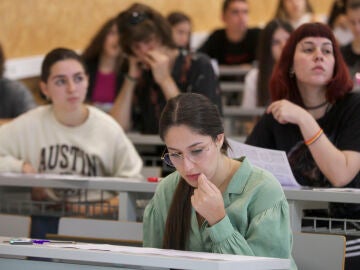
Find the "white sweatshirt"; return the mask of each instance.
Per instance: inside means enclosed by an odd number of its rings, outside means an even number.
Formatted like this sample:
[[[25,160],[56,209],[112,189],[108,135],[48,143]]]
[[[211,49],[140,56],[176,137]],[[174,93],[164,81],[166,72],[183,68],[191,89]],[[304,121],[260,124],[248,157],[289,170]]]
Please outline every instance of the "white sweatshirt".
[[[69,127],[61,124],[56,119],[51,105],[44,105],[32,110],[20,116],[14,120],[0,127],[0,172],[21,172],[23,163],[28,162],[40,173],[73,174],[87,176],[103,176],[139,178],[142,166],[142,162],[136,150],[119,125],[107,114],[94,107],[90,106],[88,119],[78,127]]]

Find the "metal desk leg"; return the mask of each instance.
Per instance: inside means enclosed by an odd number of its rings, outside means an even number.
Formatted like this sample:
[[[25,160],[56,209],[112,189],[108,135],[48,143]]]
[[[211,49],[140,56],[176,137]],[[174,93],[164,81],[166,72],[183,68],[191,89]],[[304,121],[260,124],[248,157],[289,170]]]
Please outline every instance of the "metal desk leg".
[[[126,221],[136,221],[136,199],[137,197],[135,193],[129,192],[119,192],[119,220]]]
[[[290,219],[291,228],[293,232],[301,232],[301,226],[303,211],[304,207],[301,201],[288,200]]]

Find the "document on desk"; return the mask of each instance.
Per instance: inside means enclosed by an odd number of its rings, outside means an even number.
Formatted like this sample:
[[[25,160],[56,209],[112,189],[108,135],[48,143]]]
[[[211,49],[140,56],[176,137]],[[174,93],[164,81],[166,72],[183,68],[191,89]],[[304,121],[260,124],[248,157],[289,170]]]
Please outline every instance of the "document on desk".
[[[106,244],[90,244],[84,243],[68,244],[64,244],[56,243],[54,244],[50,243],[45,246],[56,248],[71,248],[85,250],[92,250],[105,251],[125,253],[128,254],[155,255],[171,257],[189,258],[203,260],[231,261],[240,261],[253,260],[254,257],[250,256],[242,256],[230,254],[209,253],[203,252],[182,251],[176,250],[166,249],[148,248],[140,247],[122,246]],[[256,258],[261,258],[260,256]]]
[[[246,156],[250,161],[254,165],[267,170],[273,174],[278,180],[282,186],[294,186],[299,187],[301,186],[296,180],[293,174],[285,152],[283,151],[262,148],[249,145],[236,141],[232,139],[228,139],[231,149],[228,150],[228,155],[233,158],[238,158],[242,156]]]

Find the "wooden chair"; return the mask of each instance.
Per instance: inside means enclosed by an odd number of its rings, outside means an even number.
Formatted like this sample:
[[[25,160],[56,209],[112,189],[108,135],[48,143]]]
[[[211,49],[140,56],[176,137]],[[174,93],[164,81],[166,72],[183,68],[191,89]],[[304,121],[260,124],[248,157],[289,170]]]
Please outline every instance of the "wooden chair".
[[[0,235],[2,236],[15,237],[29,237],[30,234],[31,220],[30,216],[26,216],[9,214],[0,214]]]
[[[344,268],[346,244],[346,240],[344,236],[340,235],[321,234],[309,233],[293,233],[293,249],[292,254],[299,270],[343,270]]]

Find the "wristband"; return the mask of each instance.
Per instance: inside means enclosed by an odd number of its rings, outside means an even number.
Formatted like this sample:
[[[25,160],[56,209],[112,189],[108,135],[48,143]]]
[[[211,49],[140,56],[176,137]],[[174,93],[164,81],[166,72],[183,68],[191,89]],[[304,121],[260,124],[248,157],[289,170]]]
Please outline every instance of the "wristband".
[[[125,74],[125,78],[132,82],[136,83],[138,80],[138,79],[127,74]]]
[[[323,129],[320,128],[320,129],[314,136],[309,139],[305,141],[305,144],[308,146],[312,144],[320,138],[320,137],[323,133]]]

